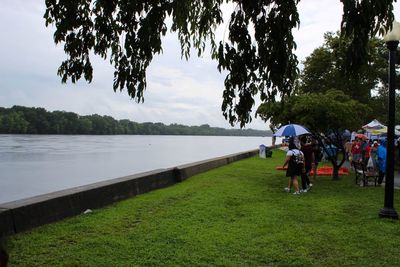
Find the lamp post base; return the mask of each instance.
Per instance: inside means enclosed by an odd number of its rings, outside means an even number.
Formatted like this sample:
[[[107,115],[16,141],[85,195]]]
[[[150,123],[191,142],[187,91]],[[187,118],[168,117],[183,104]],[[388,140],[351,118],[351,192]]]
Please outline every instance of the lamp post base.
[[[397,219],[399,218],[398,214],[394,208],[387,208],[385,207],[381,209],[379,213],[379,217],[382,218],[386,218]]]

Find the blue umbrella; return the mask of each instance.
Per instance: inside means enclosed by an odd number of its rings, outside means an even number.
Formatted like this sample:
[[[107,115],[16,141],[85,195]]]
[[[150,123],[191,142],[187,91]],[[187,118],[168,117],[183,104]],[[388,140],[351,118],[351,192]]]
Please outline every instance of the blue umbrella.
[[[297,136],[306,134],[310,134],[309,130],[303,126],[296,124],[290,124],[280,127],[274,135],[275,136]]]

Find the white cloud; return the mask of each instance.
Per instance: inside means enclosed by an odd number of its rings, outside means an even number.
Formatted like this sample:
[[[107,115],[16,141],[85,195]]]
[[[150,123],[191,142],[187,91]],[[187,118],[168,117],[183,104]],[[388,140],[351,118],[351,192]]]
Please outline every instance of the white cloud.
[[[299,6],[300,26],[298,30],[294,30],[293,34],[297,45],[296,53],[300,60],[304,60],[314,49],[322,45],[323,41],[323,34],[329,31],[334,32],[340,30],[340,25],[342,13],[342,5],[339,1],[323,0],[317,1],[300,1]]]

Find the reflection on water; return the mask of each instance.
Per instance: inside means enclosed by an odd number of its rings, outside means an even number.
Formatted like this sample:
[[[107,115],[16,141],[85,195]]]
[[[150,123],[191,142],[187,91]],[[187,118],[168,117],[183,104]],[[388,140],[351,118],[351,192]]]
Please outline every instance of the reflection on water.
[[[0,203],[1,203],[68,188],[155,169],[171,167],[183,164],[258,148],[260,144],[271,145],[271,137],[231,137],[197,136],[146,136],[136,135],[124,136],[120,135],[106,136],[88,136],[42,135],[0,135]]]

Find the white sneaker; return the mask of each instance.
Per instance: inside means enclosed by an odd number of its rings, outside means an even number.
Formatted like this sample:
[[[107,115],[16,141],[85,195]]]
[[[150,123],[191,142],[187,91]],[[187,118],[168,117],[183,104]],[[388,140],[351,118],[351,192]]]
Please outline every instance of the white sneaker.
[[[297,191],[292,194],[294,195],[300,195],[300,193],[301,192]]]
[[[289,193],[290,192],[290,188],[286,187],[285,189],[284,187],[284,191]]]

